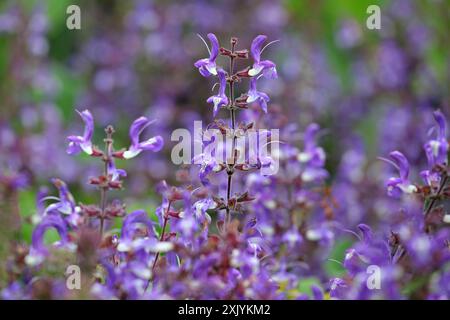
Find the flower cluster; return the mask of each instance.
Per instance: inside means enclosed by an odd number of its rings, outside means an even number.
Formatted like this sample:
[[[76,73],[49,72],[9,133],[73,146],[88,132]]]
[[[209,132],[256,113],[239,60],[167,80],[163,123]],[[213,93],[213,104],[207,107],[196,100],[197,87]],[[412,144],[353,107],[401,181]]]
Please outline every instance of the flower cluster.
[[[446,119],[440,110],[433,112],[436,123],[434,130],[435,138],[431,138],[423,145],[428,162],[428,168],[419,173],[423,180],[422,184],[412,182],[410,176],[410,165],[405,155],[399,151],[389,153],[392,160],[381,158],[393,165],[399,172],[399,177],[390,177],[386,184],[388,195],[400,200],[401,208],[392,214],[389,220],[389,231],[384,234],[374,234],[371,228],[365,224],[358,225],[361,235],[357,235],[358,241],[347,251],[343,262],[346,272],[346,278],[335,278],[330,281],[330,297],[342,299],[402,299],[406,298],[417,299],[449,299],[450,295],[449,269],[450,265],[449,226],[448,201],[450,197],[449,167],[448,162],[449,143],[446,133]],[[374,287],[368,286],[368,270],[371,266],[377,268],[378,279],[373,282]]]

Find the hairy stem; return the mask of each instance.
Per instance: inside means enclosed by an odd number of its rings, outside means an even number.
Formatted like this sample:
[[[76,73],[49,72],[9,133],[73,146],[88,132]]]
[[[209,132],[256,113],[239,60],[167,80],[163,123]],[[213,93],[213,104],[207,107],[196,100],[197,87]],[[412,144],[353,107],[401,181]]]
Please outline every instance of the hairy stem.
[[[225,226],[231,222],[231,216],[230,211],[229,202],[231,195],[232,182],[232,178],[234,171],[234,159],[236,139],[235,130],[235,122],[234,95],[234,79],[231,78],[229,84],[229,103],[231,107],[230,110],[230,119],[233,139],[232,141],[231,164],[226,164],[230,166],[227,170],[228,177],[227,181],[227,185],[226,212]],[[230,63],[229,76],[232,77],[234,72],[234,62],[235,58],[234,56],[235,48],[237,41],[234,37],[231,40],[231,50]]]

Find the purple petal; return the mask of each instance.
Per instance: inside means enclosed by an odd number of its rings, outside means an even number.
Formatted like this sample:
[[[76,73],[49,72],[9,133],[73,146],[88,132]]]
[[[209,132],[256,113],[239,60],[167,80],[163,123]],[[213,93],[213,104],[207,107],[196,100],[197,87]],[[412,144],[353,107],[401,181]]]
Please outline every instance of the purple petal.
[[[61,202],[63,206],[71,209],[70,213],[74,212],[75,208],[75,201],[72,194],[70,192],[68,188],[66,183],[59,179],[52,179],[52,182],[58,190],[59,192],[59,197]]]
[[[219,43],[217,38],[213,33],[209,33],[207,36],[211,43],[211,51],[209,61],[211,62],[215,61],[218,55],[219,51]]]
[[[268,36],[262,35],[258,35],[253,41],[251,45],[251,54],[253,58],[256,63],[259,63],[260,59],[261,50],[262,44],[266,41],[267,37]]]
[[[147,118],[142,116],[134,121],[131,126],[129,132],[130,139],[132,143],[132,147],[133,146],[137,147],[139,144],[139,137],[142,132],[150,123],[150,122]]]
[[[83,140],[86,142],[91,140],[92,138],[93,133],[94,129],[94,122],[93,117],[89,110],[85,109],[87,110],[85,110],[81,112],[77,111],[82,118],[85,124],[85,127],[83,136]]]
[[[311,287],[312,295],[314,300],[323,300],[324,298],[322,289],[318,286],[316,285],[312,285]]]
[[[268,60],[265,60],[259,63],[263,66],[263,74],[265,78],[271,79],[275,79],[278,77],[277,73],[276,66],[272,61]]]
[[[82,150],[79,144],[72,142],[71,141],[66,149],[67,154],[71,155],[75,155],[79,154]]]
[[[311,123],[306,129],[304,136],[304,141],[305,149],[307,150],[311,150],[315,148],[316,146],[316,136],[320,129],[319,125],[315,123]]]
[[[156,136],[154,137],[149,139],[139,144],[139,148],[143,150],[147,150],[151,151],[156,152],[160,151],[163,147],[164,145],[164,141],[162,137],[160,136]]]
[[[363,241],[367,243],[370,243],[372,239],[372,231],[370,227],[368,225],[364,224],[359,224],[358,227],[361,232],[363,236]]]
[[[435,121],[437,122],[439,127],[438,140],[445,140],[446,138],[446,120],[443,114],[440,110],[438,110],[433,113]]]
[[[116,181],[121,177],[126,177],[127,175],[126,171],[122,169],[117,169],[115,165],[114,160],[112,160],[108,162],[108,174],[112,176],[112,181]]]
[[[194,63],[194,65],[196,68],[200,68],[203,67],[209,63],[209,60],[207,59],[201,59],[199,60]]]
[[[264,93],[260,93],[260,96],[259,103],[261,107],[265,114],[266,113],[268,112],[267,107],[267,101],[269,101],[269,100],[268,96]]]
[[[154,236],[153,223],[144,210],[137,210],[127,215],[123,222],[121,233],[121,237],[125,239],[132,239],[133,235],[135,231],[135,225],[139,223],[140,224],[144,224],[147,228],[149,234]]]
[[[399,168],[400,176],[403,181],[407,181],[409,174],[409,163],[405,156],[400,152],[398,151],[394,151],[390,153],[390,156],[394,161],[398,167]]]
[[[225,94],[226,86],[226,73],[223,69],[219,69],[218,71],[219,83],[219,95],[223,95]]]
[[[33,232],[32,237],[32,242],[31,246],[33,250],[41,254],[47,254],[48,251],[44,244],[44,236],[47,230],[51,228],[55,228],[59,234],[62,242],[65,243],[67,240],[67,227],[63,219],[58,215],[48,215],[43,219],[39,225],[37,225]]]

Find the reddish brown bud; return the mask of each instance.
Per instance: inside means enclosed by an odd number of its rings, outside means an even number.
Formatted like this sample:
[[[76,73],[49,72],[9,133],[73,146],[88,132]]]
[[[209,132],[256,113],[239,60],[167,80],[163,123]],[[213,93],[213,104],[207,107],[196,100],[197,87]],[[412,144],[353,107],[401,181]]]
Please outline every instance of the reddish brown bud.
[[[98,206],[94,205],[88,205],[80,204],[80,209],[81,207],[82,212],[90,217],[95,217],[100,215],[101,214],[101,210]]]
[[[216,209],[221,210],[221,209],[225,209],[226,207],[225,200],[222,198],[217,197],[213,195],[212,197],[214,202],[216,203]]]
[[[236,73],[236,76],[241,77],[241,78],[244,77],[248,78],[251,77],[248,73],[248,72],[250,69],[250,67],[246,67],[245,69],[241,70]]]
[[[249,196],[248,191],[247,191],[243,193],[239,196],[238,195],[237,202],[244,202],[256,200],[254,199],[256,198]]]
[[[171,187],[171,188],[168,195],[168,199],[169,201],[173,201],[182,200],[183,199],[183,195],[182,191],[175,187]]]
[[[95,185],[99,185],[100,183],[99,179],[95,177],[91,177],[90,179],[89,177],[89,184]]]
[[[176,218],[181,218],[180,214],[182,213],[179,211],[170,211],[166,213],[168,214],[166,215]]]
[[[117,201],[114,201],[106,208],[105,213],[106,217],[110,218],[117,217],[121,217],[125,216],[126,212],[125,209],[125,205],[116,200]]]
[[[103,151],[100,150],[97,146],[93,146],[92,152],[91,156],[94,157],[103,157],[104,154]]]
[[[238,58],[247,59],[248,57],[248,50],[246,49],[242,50],[235,51],[235,53]]]
[[[227,56],[231,56],[232,54],[231,50],[229,50],[225,48],[221,47],[219,50],[221,55]]]
[[[125,151],[127,150],[123,149],[112,153],[112,156],[119,159],[124,159],[124,155],[123,157]]]
[[[236,204],[237,200],[235,197],[233,197],[229,199],[228,202],[228,208],[234,208]]]
[[[122,189],[122,182],[120,181],[110,181],[109,183],[108,181],[108,186],[113,189]]]

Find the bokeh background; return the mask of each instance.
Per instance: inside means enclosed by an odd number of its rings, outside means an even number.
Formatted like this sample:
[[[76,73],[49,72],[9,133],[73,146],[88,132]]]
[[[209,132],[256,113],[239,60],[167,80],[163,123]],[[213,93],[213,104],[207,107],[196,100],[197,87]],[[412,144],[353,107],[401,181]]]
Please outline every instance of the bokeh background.
[[[30,218],[36,209],[36,195],[43,187],[52,190],[49,178],[57,177],[67,182],[78,201],[87,202],[97,199],[96,191],[86,183],[89,176],[98,173],[98,164],[83,157],[72,158],[66,154],[66,136],[82,131],[82,123],[74,110],[90,109],[96,120],[96,142],[100,145],[102,129],[109,123],[116,127],[116,145],[128,146],[128,127],[134,119],[142,115],[158,120],[145,134],[163,136],[166,142],[164,151],[158,154],[148,153],[131,163],[119,163],[129,171],[124,194],[131,208],[154,208],[160,200],[154,191],[154,184],[163,178],[177,185],[176,168],[170,161],[170,134],[174,128],[190,128],[195,120],[212,121],[212,109],[206,102],[212,83],[199,75],[192,63],[208,54],[198,36],[213,32],[226,47],[231,36],[239,37],[239,48],[248,47],[255,35],[265,34],[272,40],[281,40],[265,50],[265,56],[277,63],[279,77],[276,81],[262,82],[262,89],[270,95],[269,113],[283,114],[282,126],[294,125],[303,130],[310,122],[318,122],[326,131],[320,140],[327,153],[328,184],[339,202],[338,213],[350,228],[360,222],[382,220],[384,203],[376,196],[385,194],[383,183],[389,169],[376,158],[399,148],[415,166],[427,163],[421,148],[433,123],[432,111],[439,108],[449,115],[449,69],[450,17],[449,2],[445,0],[415,1],[315,0],[255,1],[239,0],[217,1],[167,1],[9,0],[0,2],[0,216],[7,212],[22,217],[19,233],[9,233],[14,221],[0,225],[2,254],[7,253],[7,244],[13,241],[30,241],[32,226]],[[367,7],[377,3],[381,8],[382,30],[366,29]],[[81,30],[68,30],[66,9],[72,3],[81,7]],[[337,260],[344,253],[338,244],[335,255]]]

